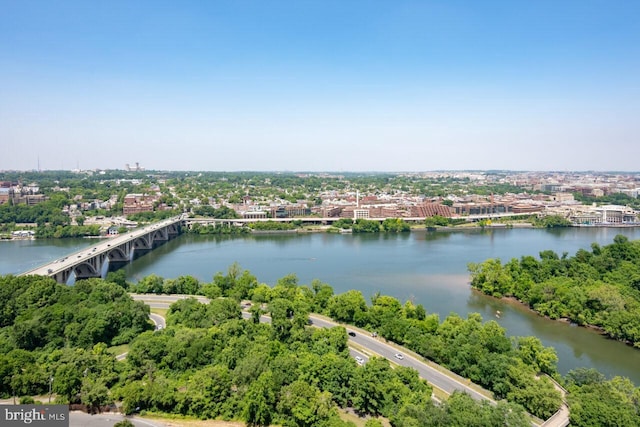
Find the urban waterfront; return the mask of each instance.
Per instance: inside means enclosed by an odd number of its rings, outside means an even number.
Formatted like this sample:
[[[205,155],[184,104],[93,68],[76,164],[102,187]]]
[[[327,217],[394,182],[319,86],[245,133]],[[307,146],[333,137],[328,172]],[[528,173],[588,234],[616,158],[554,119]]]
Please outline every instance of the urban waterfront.
[[[536,255],[542,250],[551,249],[561,256],[564,251],[571,255],[580,248],[589,249],[592,242],[602,245],[610,244],[617,233],[632,239],[640,239],[640,228],[567,228],[563,229],[499,229],[445,232],[416,232],[401,234],[266,234],[232,237],[183,235],[126,266],[127,278],[133,282],[152,273],[169,279],[182,275],[192,275],[202,281],[211,281],[215,272],[224,272],[234,262],[256,275],[259,281],[272,285],[280,278],[291,273],[296,274],[301,284],[308,284],[314,279],[330,284],[337,293],[357,288],[368,299],[376,292],[394,296],[403,302],[409,299],[424,306],[429,313],[439,313],[441,320],[453,311],[464,317],[471,312],[479,312],[486,321],[495,320],[512,336],[536,335],[546,344],[556,348],[559,358],[558,366],[561,373],[577,367],[594,367],[608,376],[624,375],[640,385],[640,351],[621,343],[604,338],[590,330],[541,318],[520,305],[485,296],[471,290],[468,283],[467,262],[480,262],[488,258],[500,258],[503,262],[524,255]],[[16,274],[91,244],[82,239],[42,241],[0,241],[0,274]]]

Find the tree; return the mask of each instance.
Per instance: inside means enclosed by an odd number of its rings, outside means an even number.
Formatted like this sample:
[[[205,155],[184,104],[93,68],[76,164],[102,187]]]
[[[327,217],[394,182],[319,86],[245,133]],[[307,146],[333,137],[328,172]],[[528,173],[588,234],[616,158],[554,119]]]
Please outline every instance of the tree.
[[[618,393],[611,382],[596,382],[570,388],[571,393],[567,396],[570,408],[570,424],[581,427],[584,426],[640,426],[637,404],[631,403],[628,398],[623,398],[624,394]]]
[[[584,385],[601,383],[605,381],[605,376],[594,368],[583,368],[577,368],[568,372],[566,378],[569,386],[574,385],[579,387]]]
[[[385,232],[405,232],[410,231],[410,225],[403,220],[405,219],[399,218],[387,218],[382,222],[382,227]]]
[[[532,414],[544,419],[549,417],[559,409],[561,402],[561,395],[555,388],[552,382],[545,376],[536,378],[532,368],[528,367],[522,362],[516,359],[516,363],[512,364],[508,371],[508,378],[510,385],[510,390],[506,396],[508,401],[520,404],[528,410]]]
[[[275,338],[281,341],[285,341],[290,337],[292,325],[291,319],[293,315],[293,310],[290,301],[282,298],[273,299],[269,304],[269,310],[271,317],[271,322]]]
[[[551,347],[544,347],[541,341],[536,337],[531,336],[527,337],[519,337],[515,338],[515,348],[521,360],[526,364],[541,372],[552,375],[556,372],[556,364],[558,360],[555,350]]]
[[[390,366],[388,360],[382,358],[372,357],[362,368],[357,370],[353,382],[354,389],[352,400],[354,408],[361,414],[365,414],[377,416],[382,414],[384,409],[386,399],[391,397],[387,395],[386,383],[391,380],[392,375]]]
[[[90,378],[85,378],[82,383],[81,392],[81,402],[89,407],[91,413],[100,412],[100,407],[105,405],[111,402],[108,389],[104,383],[100,378],[94,380]]]
[[[320,282],[318,279],[314,279],[311,284],[314,293],[313,300],[313,310],[318,313],[323,313],[327,309],[329,302],[331,298],[334,294],[333,288],[329,285],[325,283]]]
[[[352,290],[342,293],[331,298],[329,302],[329,312],[332,318],[339,321],[358,324],[358,320],[361,320],[367,311],[367,306],[366,301],[360,291]]]
[[[53,391],[70,403],[75,402],[76,396],[80,393],[82,385],[82,373],[80,367],[76,364],[65,363],[58,366],[54,375],[55,381],[52,381]]]
[[[327,392],[321,392],[316,386],[311,385],[304,381],[297,380],[281,389],[279,399],[277,406],[278,411],[289,418],[285,425],[305,427],[310,427],[320,425],[325,421],[337,414],[331,400],[331,394]]]
[[[219,365],[214,366],[208,366],[192,375],[188,382],[182,404],[184,408],[181,412],[203,418],[215,418],[221,415],[225,401],[231,397],[233,384],[232,381],[231,373],[225,366]]]
[[[267,426],[271,424],[272,416],[275,412],[276,395],[273,388],[273,376],[271,372],[265,372],[258,377],[248,388],[243,400],[244,405],[243,418],[249,426]]]
[[[480,264],[472,263],[468,263],[468,269],[471,274],[471,286],[482,291],[484,293],[497,297],[501,297],[505,295],[511,295],[513,288],[513,281],[509,274],[503,267],[499,259],[489,259]]]
[[[126,273],[124,269],[119,269],[119,270],[108,272],[106,277],[106,281],[109,282],[114,283],[124,288],[124,289],[128,289],[128,285],[126,281]]]
[[[425,220],[425,226],[428,228],[434,228],[438,226],[446,226],[450,224],[450,219],[439,215],[432,215],[434,216],[426,217]]]
[[[369,220],[361,218],[355,221],[355,223],[352,227],[353,233],[376,233],[380,231],[380,224],[376,221]]]
[[[138,282],[135,288],[137,292],[144,293],[154,293],[159,294],[163,292],[164,279],[161,277],[154,274],[145,277]]]

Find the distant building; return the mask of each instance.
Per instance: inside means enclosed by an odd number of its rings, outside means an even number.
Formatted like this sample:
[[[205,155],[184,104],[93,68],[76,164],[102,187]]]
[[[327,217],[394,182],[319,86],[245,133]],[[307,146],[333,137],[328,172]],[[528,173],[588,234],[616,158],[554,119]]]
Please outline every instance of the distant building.
[[[289,218],[307,216],[312,212],[308,206],[301,204],[293,204],[291,205],[284,205],[272,206],[270,209],[271,218]]]
[[[425,203],[418,205],[411,207],[411,217],[431,217],[437,215],[448,218],[452,216],[452,210],[448,206],[437,203]]]
[[[638,221],[638,215],[634,210],[625,206],[613,205],[597,206],[588,207],[584,206],[577,207],[574,211],[569,214],[569,218],[574,224],[587,225],[636,224]]]
[[[511,208],[511,212],[516,213],[514,214],[535,213],[541,212],[544,210],[542,206],[539,206],[527,204],[514,204]]]
[[[370,213],[368,209],[354,209],[353,212],[353,219],[366,219],[370,218]]]
[[[267,212],[265,211],[246,211],[241,213],[242,217],[245,219],[264,219],[268,218]]]
[[[154,204],[159,201],[159,195],[135,194],[127,194],[124,199],[123,208],[123,213],[125,216],[137,213],[146,212],[150,212],[154,210]]]
[[[125,169],[126,171],[135,172],[143,171],[146,169],[142,167],[141,167],[138,162],[136,162],[134,167],[130,166],[127,162],[127,164],[125,164]]]
[[[0,187],[0,205],[6,203],[10,200],[9,188],[4,188]]]
[[[573,202],[575,201],[573,193],[556,193],[553,199],[558,202],[562,203]]]
[[[332,206],[330,207],[321,207],[319,212],[321,217],[327,218],[336,217],[340,217],[343,207],[340,207]]]

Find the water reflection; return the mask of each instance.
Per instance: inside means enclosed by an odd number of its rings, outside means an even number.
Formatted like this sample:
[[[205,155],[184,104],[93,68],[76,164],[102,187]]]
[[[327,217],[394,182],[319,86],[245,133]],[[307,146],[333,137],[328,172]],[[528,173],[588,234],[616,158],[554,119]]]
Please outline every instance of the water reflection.
[[[291,272],[297,275],[301,284],[310,284],[315,278],[332,286],[337,294],[352,289],[360,290],[367,300],[377,291],[397,298],[403,302],[409,299],[424,306],[429,313],[438,313],[442,319],[453,311],[463,317],[478,311],[485,320],[495,320],[512,336],[538,336],[545,345],[555,347],[560,360],[558,365],[561,373],[580,366],[594,367],[606,375],[625,375],[640,385],[640,352],[623,344],[603,338],[593,331],[541,318],[520,305],[488,297],[470,290],[467,266],[468,262],[481,262],[489,258],[500,258],[503,262],[526,255],[537,256],[542,249],[573,255],[580,248],[589,249],[592,242],[609,245],[617,234],[623,234],[632,240],[640,238],[640,229],[573,229],[509,229],[473,230],[458,232],[418,232],[377,235],[306,234],[271,234],[240,236],[184,235],[172,240],[128,265],[125,270],[128,280],[135,281],[152,273],[167,278],[190,275],[208,283],[217,272],[226,272],[235,261],[255,275],[259,281],[272,285]],[[78,248],[90,246],[85,239],[65,241],[0,242],[0,274],[17,273],[28,270],[34,261],[39,265],[62,256]]]
[[[571,324],[540,317],[527,307],[515,301],[499,300],[482,294],[476,291],[472,291],[468,299],[468,306],[481,313],[486,320],[494,319],[506,329],[508,336],[537,336],[547,346],[554,347],[559,358],[558,369],[562,374],[566,374],[569,370],[579,367],[594,367],[607,376],[622,375],[631,378],[634,382],[639,383],[640,377],[640,352],[625,344],[605,337],[595,330]],[[497,311],[501,311],[499,318],[494,317]]]

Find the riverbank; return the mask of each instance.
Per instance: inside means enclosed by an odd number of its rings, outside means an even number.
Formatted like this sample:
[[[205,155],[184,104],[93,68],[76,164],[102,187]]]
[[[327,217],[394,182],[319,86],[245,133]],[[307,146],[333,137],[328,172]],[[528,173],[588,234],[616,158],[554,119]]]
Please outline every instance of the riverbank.
[[[616,339],[608,334],[602,327],[590,324],[579,324],[573,321],[569,318],[560,318],[554,319],[548,316],[543,315],[539,312],[532,308],[526,303],[521,301],[514,297],[504,297],[500,298],[496,298],[511,305],[516,305],[536,315],[541,318],[554,322],[566,324],[571,326],[583,328],[603,337],[610,340],[622,343],[635,349],[640,350],[639,348],[634,346],[633,342],[626,340],[622,340]],[[474,289],[474,291],[482,294],[481,291]],[[484,294],[483,295],[491,298],[495,298]]]
[[[522,223],[506,224],[502,223],[492,224],[481,226],[476,223],[470,223],[461,225],[453,226],[424,227],[425,230],[430,231],[462,231],[475,230],[498,229],[502,230],[505,229],[524,229],[545,228],[543,227],[537,227],[531,223]],[[418,230],[421,228],[415,228]]]
[[[310,285],[315,278],[329,284],[337,294],[353,289],[361,291],[366,300],[377,292],[422,305],[428,313],[439,314],[442,318],[453,312],[465,317],[470,313],[480,313],[484,319],[497,321],[512,336],[538,336],[545,346],[555,346],[559,358],[558,369],[563,374],[578,367],[596,368],[609,377],[617,375],[628,377],[640,385],[640,352],[621,343],[607,339],[584,328],[571,327],[565,323],[551,322],[533,312],[510,306],[470,290],[468,262],[482,262],[489,258],[498,258],[506,261],[545,250],[573,253],[582,248],[588,250],[595,241],[601,246],[611,243],[617,234],[622,233],[631,240],[640,238],[640,228],[615,229],[571,228],[548,229],[462,229],[458,231],[430,233],[423,228],[411,233],[386,233],[343,235],[336,233],[320,233],[241,235],[205,235],[185,234],[138,258],[124,267],[128,281],[135,282],[152,273],[168,279],[190,274],[206,283],[218,272],[226,272],[235,261],[271,286],[287,274],[295,273],[300,283]],[[31,241],[0,242],[0,271],[4,274],[18,274],[88,247],[91,239],[52,239]],[[495,318],[496,310],[501,310],[500,318]]]
[[[481,225],[477,223],[468,223],[451,226],[445,226],[427,227],[423,225],[412,225],[409,231],[425,232],[463,232],[485,230],[533,229],[545,229],[528,222],[519,223],[515,223],[496,223]],[[274,234],[290,234],[325,233],[348,234],[352,233],[352,229],[339,229],[330,225],[310,225],[299,228],[284,230],[250,230],[249,234],[261,235]],[[617,228],[626,229],[640,227],[640,224],[600,224],[596,225],[572,225],[564,228],[586,228],[590,229],[611,228]],[[2,235],[0,240],[10,241],[17,240],[54,240],[72,238],[78,238],[78,236],[71,237],[49,238],[38,238],[34,236],[25,237],[21,236]],[[101,235],[99,236],[83,236],[80,238],[91,239],[108,239],[114,237]],[[227,235],[223,233],[211,233],[211,235]],[[229,235],[241,235],[242,233],[235,234],[231,232]],[[384,230],[379,233],[387,233]]]
[[[553,318],[549,316],[545,315],[531,307],[528,303],[520,300],[514,296],[495,297],[491,295],[483,293],[481,290],[471,287],[472,292],[473,292],[488,298],[505,303],[508,305],[517,307],[534,315],[542,319],[553,322],[565,324],[571,326],[582,328],[609,340],[622,343],[636,350],[640,350],[632,341],[623,339],[617,339],[607,332],[603,327],[587,323],[581,324],[575,322],[569,318],[565,317]],[[500,312],[498,311],[495,315],[500,319]]]

